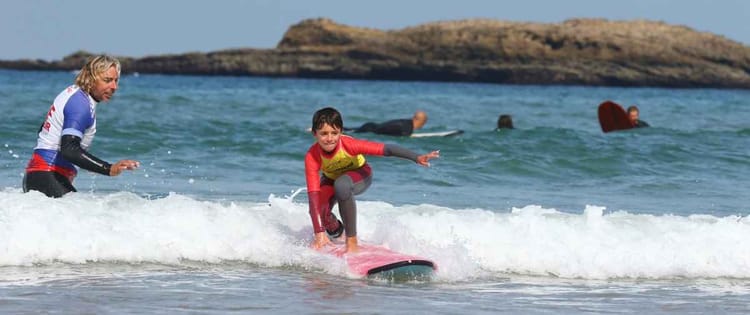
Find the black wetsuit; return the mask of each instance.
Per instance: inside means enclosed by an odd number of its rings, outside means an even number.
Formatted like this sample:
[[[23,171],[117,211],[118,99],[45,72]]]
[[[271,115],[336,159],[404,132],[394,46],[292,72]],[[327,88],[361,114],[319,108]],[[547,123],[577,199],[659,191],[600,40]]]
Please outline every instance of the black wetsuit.
[[[397,119],[379,123],[369,122],[364,124],[358,128],[354,129],[349,129],[345,128],[346,131],[352,131],[356,133],[360,133],[369,132],[377,134],[396,136],[410,136],[413,132],[413,124],[412,119]]]
[[[39,191],[50,197],[58,198],[69,192],[75,192],[77,191],[72,184],[72,177],[67,177],[62,173],[54,171],[28,171],[25,175],[22,182],[23,191],[26,192],[33,190]],[[111,165],[89,153],[80,146],[81,138],[70,135],[64,135],[61,139],[61,149],[60,154],[62,158],[84,169],[104,175],[109,176],[110,174]],[[32,165],[39,162],[32,159],[28,165]]]
[[[650,126],[650,125],[644,121],[640,120],[636,120],[636,123],[632,126],[635,128],[651,127]]]

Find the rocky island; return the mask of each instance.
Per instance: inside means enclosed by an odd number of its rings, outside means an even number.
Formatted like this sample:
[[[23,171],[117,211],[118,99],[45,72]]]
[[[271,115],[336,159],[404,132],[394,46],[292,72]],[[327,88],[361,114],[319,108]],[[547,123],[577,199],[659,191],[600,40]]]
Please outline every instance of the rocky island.
[[[438,22],[395,30],[381,30],[348,26],[323,18],[306,20],[290,27],[275,49],[234,49],[211,52],[152,56],[140,58],[120,57],[125,72],[173,74],[258,76],[279,77],[475,82],[511,84],[547,84],[568,85],[739,88],[750,89],[750,47],[715,34],[697,31],[687,27],[645,20],[625,21],[612,21],[601,19],[574,19],[552,24],[512,22],[480,19]],[[58,61],[30,60],[0,61],[0,68],[31,70],[77,70],[90,54],[86,52],[77,52]]]

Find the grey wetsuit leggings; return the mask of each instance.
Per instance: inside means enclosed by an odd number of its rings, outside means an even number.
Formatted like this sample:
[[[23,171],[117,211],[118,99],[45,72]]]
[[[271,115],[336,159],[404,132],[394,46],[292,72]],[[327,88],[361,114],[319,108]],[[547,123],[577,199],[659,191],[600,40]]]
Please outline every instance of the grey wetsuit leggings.
[[[331,210],[334,205],[338,202],[339,211],[345,229],[346,237],[352,237],[357,235],[356,226],[357,211],[356,202],[354,196],[362,193],[372,184],[372,177],[368,166],[366,170],[359,170],[351,171],[339,177],[334,181],[324,177],[320,186],[329,185],[333,185],[334,193],[329,200],[329,213],[324,224],[327,229],[337,227],[336,219]]]

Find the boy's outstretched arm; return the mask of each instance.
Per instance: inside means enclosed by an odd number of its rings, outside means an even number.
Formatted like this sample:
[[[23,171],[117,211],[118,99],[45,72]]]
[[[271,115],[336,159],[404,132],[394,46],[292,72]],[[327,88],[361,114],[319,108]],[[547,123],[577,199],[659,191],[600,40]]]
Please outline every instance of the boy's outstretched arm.
[[[439,150],[433,151],[429,153],[422,155],[418,155],[412,151],[397,145],[391,144],[385,144],[383,152],[383,156],[395,156],[411,160],[418,164],[426,167],[430,167],[429,161],[430,159],[439,157]]]

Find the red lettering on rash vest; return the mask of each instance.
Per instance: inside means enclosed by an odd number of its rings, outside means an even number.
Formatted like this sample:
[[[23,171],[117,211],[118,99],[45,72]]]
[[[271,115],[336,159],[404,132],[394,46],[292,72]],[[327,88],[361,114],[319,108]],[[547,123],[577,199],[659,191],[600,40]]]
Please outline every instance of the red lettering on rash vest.
[[[51,124],[49,121],[49,119],[55,111],[54,103],[50,108],[49,112],[48,110],[47,118],[43,126],[44,130],[49,131]]]

